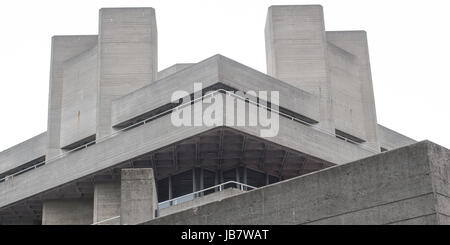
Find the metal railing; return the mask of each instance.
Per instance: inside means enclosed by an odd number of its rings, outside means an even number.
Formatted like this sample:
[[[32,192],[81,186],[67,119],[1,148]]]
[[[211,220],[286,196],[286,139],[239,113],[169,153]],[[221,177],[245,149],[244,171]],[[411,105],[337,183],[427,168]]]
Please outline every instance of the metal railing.
[[[276,113],[292,120],[311,127],[311,128],[334,137],[343,138],[343,137],[334,133],[319,127],[316,125],[282,112],[274,109],[265,105],[251,100],[251,99],[238,95],[233,92],[223,89],[218,89],[193,100],[182,104],[175,107],[162,112],[123,128],[117,130],[111,134],[99,139],[94,140],[79,146],[71,150],[65,152],[49,160],[44,161],[25,169],[4,177],[5,178],[0,179],[0,182],[11,179],[16,176],[28,171],[28,170],[33,169],[52,162],[75,151],[86,148],[91,145],[101,142],[129,129],[142,125],[146,124],[148,122],[175,110],[177,110],[185,106],[191,105],[193,103],[199,100],[202,100],[217,93],[224,93],[235,97],[242,100],[247,101],[250,103]],[[366,150],[373,153],[380,153],[365,145],[360,143],[344,137],[346,142],[348,142],[357,145]]]
[[[168,200],[158,203],[158,210],[189,201],[190,201],[198,197],[205,196],[204,193],[209,191],[213,191],[214,192],[219,191],[219,192],[227,188],[235,186],[237,188],[244,191],[256,189],[257,188],[249,185],[234,181],[228,181],[223,183],[210,187],[194,192],[184,195]]]
[[[223,190],[234,186],[240,190],[247,191],[252,190],[258,188],[246,184],[235,181],[228,181],[223,183],[194,192],[178,197],[158,203],[158,206],[156,210],[155,216],[158,217],[159,215],[159,210],[165,208],[186,202],[194,199],[200,197],[208,195],[202,195],[208,191],[213,191],[212,193],[223,191]],[[115,220],[120,218],[120,216],[116,216],[100,221],[96,222],[90,225],[99,225],[105,223],[109,221]]]
[[[116,217],[112,217],[101,221],[96,222],[90,225],[99,225],[105,223],[109,221],[115,220],[120,218],[120,216],[114,216]]]

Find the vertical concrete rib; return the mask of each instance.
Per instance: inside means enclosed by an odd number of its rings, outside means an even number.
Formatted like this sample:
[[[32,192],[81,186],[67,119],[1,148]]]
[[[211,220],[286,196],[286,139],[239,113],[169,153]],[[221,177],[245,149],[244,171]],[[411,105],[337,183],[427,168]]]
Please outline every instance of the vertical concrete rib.
[[[95,46],[98,39],[96,35],[90,35],[86,36],[54,36],[52,39],[50,72],[49,93],[48,116],[48,127],[47,131],[48,135],[48,148],[46,156],[48,160],[62,153],[61,152],[60,140],[61,128],[62,106],[63,82],[63,77],[64,73],[63,66],[64,61],[85,51]]]
[[[97,107],[97,138],[102,138],[112,133],[111,116],[111,104],[112,100],[129,93],[149,84],[157,78],[157,33],[155,13],[154,8],[105,8],[100,10],[99,29],[99,36],[98,40],[99,44],[98,54],[99,70],[99,93]]]

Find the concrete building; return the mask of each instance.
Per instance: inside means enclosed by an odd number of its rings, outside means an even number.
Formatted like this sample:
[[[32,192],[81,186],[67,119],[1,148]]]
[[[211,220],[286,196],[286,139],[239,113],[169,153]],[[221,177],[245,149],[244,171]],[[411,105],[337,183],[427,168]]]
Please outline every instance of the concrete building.
[[[218,54],[197,63],[178,64],[158,72],[157,30],[155,10],[151,8],[106,8],[100,10],[98,36],[53,36],[52,43],[48,120],[47,131],[0,153],[0,224],[360,224],[450,224],[450,201],[449,197],[450,151],[427,141],[418,143],[377,123],[367,38],[365,31],[325,31],[322,7],[318,5],[272,6],[268,9],[265,31],[267,70],[265,74]],[[214,118],[227,118],[227,123],[212,124],[195,124],[196,116],[204,116],[210,108],[201,105],[213,101],[227,101],[230,92],[241,91],[245,97],[238,96],[215,111]],[[273,137],[263,137],[260,133],[267,125],[250,123],[251,118],[262,118],[262,113],[276,115],[277,131]],[[176,126],[172,115],[184,108],[195,108],[187,114],[194,119],[194,126]],[[273,103],[275,96],[254,95],[249,91],[276,91],[280,100]],[[241,124],[228,123],[236,111]],[[183,101],[173,97],[178,91],[185,91]],[[184,105],[185,98],[195,99]],[[198,91],[199,82],[203,90]]]

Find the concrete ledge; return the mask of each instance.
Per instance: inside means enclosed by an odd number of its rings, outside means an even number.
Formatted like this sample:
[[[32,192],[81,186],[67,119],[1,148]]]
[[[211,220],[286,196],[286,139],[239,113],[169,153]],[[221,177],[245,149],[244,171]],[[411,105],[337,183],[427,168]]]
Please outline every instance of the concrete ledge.
[[[188,210],[147,222],[144,224],[187,224],[191,225],[208,224],[360,224],[449,224],[450,210],[450,151],[428,141],[418,143],[339,166],[334,167],[268,186],[217,202],[198,207],[194,210]]]
[[[380,146],[388,150],[390,150],[409,145],[418,142],[414,140],[397,132],[394,131],[379,124],[378,125],[377,129],[378,139],[380,143]]]
[[[124,132],[82,150],[68,154],[68,155],[43,166],[35,170],[25,173],[10,180],[0,183],[0,208],[52,189],[114,166],[144,154],[148,153],[190,137],[200,134],[218,127],[214,126],[177,127],[172,124],[170,115],[166,115],[151,122]],[[265,140],[321,159],[329,163],[340,164],[374,154],[357,145],[351,144],[316,130],[311,127],[293,121],[287,118],[280,117],[280,124],[278,136],[264,139]],[[230,126],[229,128],[251,136],[260,137],[260,132],[263,127],[259,126]],[[224,110],[224,118],[227,116]]]
[[[161,79],[173,74],[182,70],[194,64],[192,63],[177,63],[158,72],[158,76],[157,74],[158,79]]]
[[[0,174],[21,166],[26,163],[46,155],[47,147],[47,133],[45,132],[34,137],[16,145],[5,150],[0,153]]]
[[[171,103],[171,97],[173,92],[179,90],[185,91],[193,93],[193,83],[202,83],[204,88],[221,84],[245,92],[250,90],[273,91],[279,91],[280,97],[280,106],[291,111],[315,120],[319,119],[319,112],[316,106],[318,102],[318,97],[246,66],[220,55],[216,55],[205,60],[187,67],[176,73],[158,80],[153,83],[120,98],[112,102],[112,125],[116,126],[164,106]]]

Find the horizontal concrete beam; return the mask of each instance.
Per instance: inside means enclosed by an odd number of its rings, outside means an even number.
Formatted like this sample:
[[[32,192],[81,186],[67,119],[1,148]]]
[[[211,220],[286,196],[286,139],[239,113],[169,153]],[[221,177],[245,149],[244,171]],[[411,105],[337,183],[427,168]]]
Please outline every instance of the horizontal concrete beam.
[[[212,225],[221,224],[225,225],[298,224],[450,224],[450,178],[450,150],[430,142],[426,141],[415,144],[346,164],[277,183],[217,202],[212,203],[149,221],[144,224],[171,225],[175,224],[184,225]]]
[[[158,72],[157,79],[161,79],[173,74],[182,70],[194,64],[195,63],[177,63]]]
[[[141,126],[129,130],[82,150],[71,153],[51,163],[29,172],[25,173],[10,180],[0,183],[0,208],[71,182],[117,165],[126,161],[207,131],[218,127],[214,126],[189,126],[177,127],[173,125],[169,114]],[[351,144],[328,134],[323,133],[309,126],[304,125],[280,116],[279,127],[279,132],[277,136],[265,140],[293,150],[307,154],[331,163],[340,164],[365,157],[374,154],[357,145]],[[228,126],[239,132],[260,138],[261,126]],[[226,118],[225,110],[223,117]]]
[[[24,164],[46,155],[47,147],[47,133],[45,132],[12,147],[0,152],[0,174],[19,167]]]
[[[380,146],[388,150],[396,149],[397,148],[412,144],[418,142],[414,140],[390,129],[378,124],[377,132],[378,136],[378,139],[380,143]]]
[[[279,91],[280,97],[280,106],[294,112],[318,121],[319,111],[315,106],[318,102],[318,97],[253,69],[220,55],[216,55],[203,61],[188,67],[170,76],[160,79],[145,87],[112,102],[112,125],[115,126],[161,107],[170,103],[173,92],[179,90],[185,91],[193,93],[193,87],[194,83],[202,83],[204,88],[220,84],[245,92],[250,90],[255,91]]]

